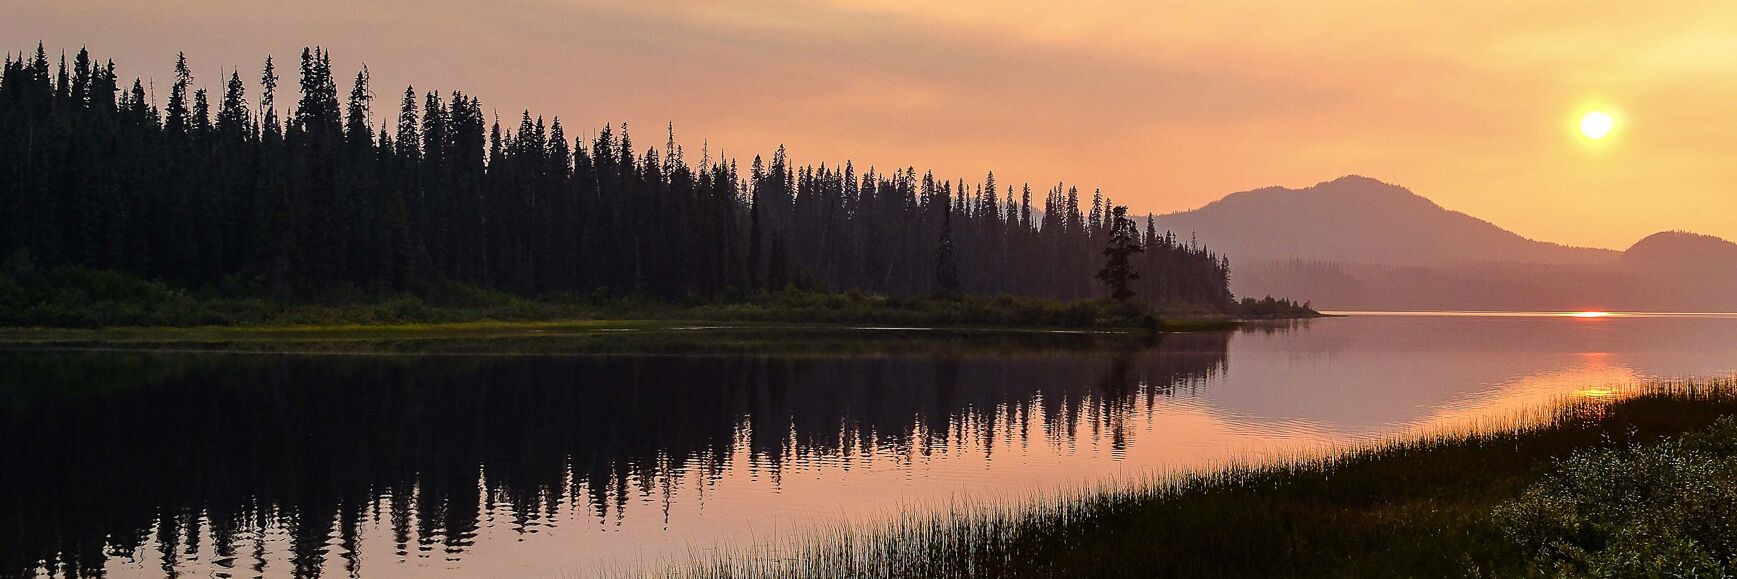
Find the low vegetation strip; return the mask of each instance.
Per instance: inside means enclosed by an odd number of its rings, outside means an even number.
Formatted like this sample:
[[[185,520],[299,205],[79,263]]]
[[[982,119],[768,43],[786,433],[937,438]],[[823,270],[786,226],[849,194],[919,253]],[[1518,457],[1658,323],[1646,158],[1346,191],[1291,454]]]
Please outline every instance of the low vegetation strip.
[[[786,546],[725,553],[665,571],[680,577],[877,577],[1434,576],[1729,576],[1737,547],[1737,409],[1737,381],[1658,384],[1620,401],[1573,401],[1541,420],[1503,429],[1396,442],[1285,465],[1234,468],[1063,498],[1017,508],[968,508],[932,515],[910,515],[883,528],[839,528]]]
[[[792,289],[679,303],[630,296],[551,294],[530,298],[465,284],[431,283],[407,293],[353,296],[325,303],[301,303],[217,293],[194,293],[122,273],[59,268],[46,273],[26,275],[0,274],[0,328],[102,328],[273,327],[286,328],[403,327],[426,324],[544,323],[601,320],[664,320],[846,324],[1177,330],[1182,329],[1223,329],[1228,321],[1240,318],[1308,317],[1317,313],[1285,300],[1245,300],[1223,309],[1176,308],[1154,309],[1138,303],[1100,299],[1068,302],[1020,296],[894,297],[856,292],[832,293]]]

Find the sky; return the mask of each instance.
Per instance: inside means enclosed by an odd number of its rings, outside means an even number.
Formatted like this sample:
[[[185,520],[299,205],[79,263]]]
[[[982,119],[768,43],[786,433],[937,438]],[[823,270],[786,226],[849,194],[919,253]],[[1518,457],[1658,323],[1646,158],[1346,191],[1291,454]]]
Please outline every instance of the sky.
[[[1737,3],[1726,1],[1649,2],[1470,0],[1428,3],[1322,0],[1312,2],[1076,0],[745,0],[741,1],[441,0],[168,0],[163,2],[6,0],[0,31],[5,50],[89,50],[116,61],[123,78],[145,77],[165,99],[176,51],[186,51],[197,83],[216,90],[233,67],[254,81],[267,54],[276,57],[288,83],[303,45],[329,47],[336,71],[348,78],[366,64],[374,82],[377,122],[392,122],[403,87],[469,92],[510,123],[524,110],[562,119],[570,135],[591,135],[605,123],[626,122],[641,146],[664,142],[666,122],[691,156],[702,146],[746,162],[783,144],[797,163],[931,169],[940,177],[979,180],[992,169],[1001,184],[1030,182],[1038,192],[1059,181],[1103,192],[1136,213],[1190,210],[1232,192],[1274,185],[1301,187],[1353,173],[1381,179],[1535,239],[1618,250],[1657,230],[1688,230],[1737,240]],[[1594,142],[1577,133],[1579,116],[1595,109],[1617,121],[1610,136]]]

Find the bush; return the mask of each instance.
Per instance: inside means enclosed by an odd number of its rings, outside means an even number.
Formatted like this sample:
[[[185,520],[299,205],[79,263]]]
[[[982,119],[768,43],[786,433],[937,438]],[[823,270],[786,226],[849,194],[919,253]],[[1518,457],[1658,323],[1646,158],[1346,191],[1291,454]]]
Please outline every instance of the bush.
[[[1737,420],[1725,416],[1706,432],[1648,446],[1631,446],[1580,451],[1556,462],[1547,477],[1526,489],[1520,497],[1497,508],[1494,515],[1505,534],[1531,552],[1538,571],[1555,575],[1610,577],[1658,577],[1729,576],[1737,572],[1737,452]]]
[[[197,300],[186,293],[163,284],[119,273],[87,270],[73,267],[61,267],[43,273],[33,268],[10,265],[0,271],[0,325],[86,327],[151,324],[174,325],[197,325],[223,322],[223,316],[207,309]]]

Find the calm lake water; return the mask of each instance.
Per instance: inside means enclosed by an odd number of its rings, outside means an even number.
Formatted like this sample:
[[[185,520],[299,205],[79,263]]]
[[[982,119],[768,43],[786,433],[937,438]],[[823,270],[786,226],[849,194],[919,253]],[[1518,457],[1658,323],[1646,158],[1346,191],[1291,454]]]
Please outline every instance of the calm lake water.
[[[1641,315],[1586,318],[1549,315],[1377,314],[1152,339],[1082,334],[995,335],[888,329],[824,333],[710,328],[476,339],[0,351],[0,575],[454,577],[577,576],[783,537],[844,521],[867,523],[960,500],[1021,500],[1087,485],[1302,452],[1498,419],[1566,397],[1605,396],[1645,378],[1725,376],[1737,370],[1737,315]]]

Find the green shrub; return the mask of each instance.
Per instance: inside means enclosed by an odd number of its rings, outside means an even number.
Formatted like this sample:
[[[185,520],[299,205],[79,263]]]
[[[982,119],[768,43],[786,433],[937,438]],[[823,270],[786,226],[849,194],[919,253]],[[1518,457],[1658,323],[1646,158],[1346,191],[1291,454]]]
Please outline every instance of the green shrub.
[[[29,305],[29,298],[26,293],[24,287],[19,284],[8,276],[0,275],[0,312],[20,311]]]
[[[1506,535],[1532,553],[1537,570],[1552,575],[1611,577],[1668,577],[1729,576],[1737,572],[1737,453],[1737,420],[1725,416],[1706,432],[1647,446],[1636,445],[1580,451],[1554,463],[1552,471],[1518,498],[1496,508],[1494,516]]]
[[[407,296],[394,299],[382,304],[381,308],[385,313],[387,318],[394,322],[415,322],[429,319],[434,316],[432,310],[420,298],[413,296]]]

